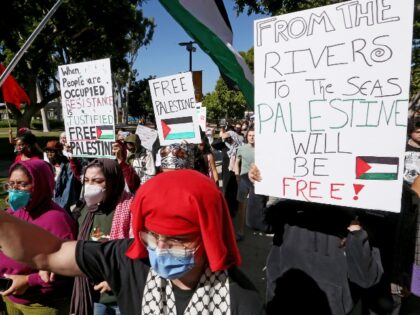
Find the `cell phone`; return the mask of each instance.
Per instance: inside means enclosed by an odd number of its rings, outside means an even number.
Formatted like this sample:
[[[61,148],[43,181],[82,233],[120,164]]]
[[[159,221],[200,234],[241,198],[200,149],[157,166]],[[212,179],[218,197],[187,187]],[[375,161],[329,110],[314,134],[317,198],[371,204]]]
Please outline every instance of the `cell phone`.
[[[0,291],[5,291],[11,287],[13,281],[12,280],[8,278],[0,277]]]

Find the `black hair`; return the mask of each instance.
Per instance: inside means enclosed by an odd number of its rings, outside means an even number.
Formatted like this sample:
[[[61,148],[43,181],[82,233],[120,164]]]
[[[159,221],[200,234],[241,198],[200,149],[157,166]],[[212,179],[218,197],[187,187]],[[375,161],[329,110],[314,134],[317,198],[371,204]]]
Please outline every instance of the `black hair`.
[[[28,150],[27,154],[25,153],[26,156],[30,157],[34,156],[38,156],[41,159],[43,159],[43,152],[39,146],[36,136],[31,132],[30,131],[26,131],[23,135],[17,137],[15,141],[20,140],[24,144],[27,146]]]
[[[420,128],[420,118],[418,117],[414,117],[408,120],[407,129],[407,133],[409,137],[415,130]]]

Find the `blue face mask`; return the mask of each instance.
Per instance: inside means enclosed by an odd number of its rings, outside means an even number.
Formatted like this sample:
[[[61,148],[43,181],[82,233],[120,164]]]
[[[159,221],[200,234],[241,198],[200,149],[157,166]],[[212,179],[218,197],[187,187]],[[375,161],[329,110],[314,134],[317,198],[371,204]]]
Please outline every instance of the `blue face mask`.
[[[163,278],[171,280],[179,278],[193,268],[195,264],[194,259],[194,251],[189,252],[186,254],[181,255],[177,255],[169,249],[154,249],[147,247],[150,263],[152,268]]]
[[[8,195],[9,197],[8,201],[13,211],[17,211],[19,209],[28,205],[31,195],[32,194],[28,191],[18,190],[10,190]]]

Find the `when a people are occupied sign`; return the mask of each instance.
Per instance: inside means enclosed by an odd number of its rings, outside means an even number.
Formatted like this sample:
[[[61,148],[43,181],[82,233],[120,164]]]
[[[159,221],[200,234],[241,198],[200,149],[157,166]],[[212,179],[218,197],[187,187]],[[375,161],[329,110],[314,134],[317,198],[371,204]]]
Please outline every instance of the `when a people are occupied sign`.
[[[413,11],[413,1],[382,0],[378,1],[349,1],[305,11],[254,21],[256,144],[256,163],[261,172],[262,180],[256,187],[257,193],[298,200],[396,212],[400,211],[409,92]]]
[[[115,135],[112,82],[111,77],[110,59],[103,59],[93,61],[59,66],[58,70],[59,74],[64,122],[67,139],[72,149],[73,155],[77,157],[103,157],[114,158],[112,151],[112,145],[115,140]]]
[[[180,143],[185,141],[189,143],[200,143],[201,141],[198,119],[196,112],[196,103],[191,71],[175,75],[149,80],[149,84],[153,105],[158,133],[161,145],[168,145],[174,143]]]

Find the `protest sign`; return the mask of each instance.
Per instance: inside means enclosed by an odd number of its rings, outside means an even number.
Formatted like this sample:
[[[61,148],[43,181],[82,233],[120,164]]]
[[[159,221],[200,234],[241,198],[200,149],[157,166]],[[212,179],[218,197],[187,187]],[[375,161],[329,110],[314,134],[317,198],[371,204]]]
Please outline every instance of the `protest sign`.
[[[203,107],[201,102],[200,102],[196,105],[198,120],[199,126],[200,126],[202,131],[205,132],[206,130],[206,107]]]
[[[110,59],[102,59],[93,61],[59,66],[58,68],[61,92],[63,118],[64,118],[67,140],[72,149],[72,152],[75,157],[99,157],[116,158],[112,153],[112,145],[115,140],[115,135],[112,82],[111,77]]]
[[[262,182],[256,185],[256,193],[298,200],[396,212],[400,211],[409,91],[412,37],[413,1],[400,1],[394,0],[364,1],[349,1],[309,10],[254,21],[256,162],[261,172]]]
[[[201,143],[198,120],[196,112],[196,104],[191,72],[186,72],[180,74],[149,80],[149,84],[151,93],[154,111],[158,133],[161,145],[168,145],[174,143],[179,143],[185,140],[189,143]]]
[[[158,135],[157,131],[155,130],[139,124],[136,129],[136,133],[139,137],[141,141],[141,145],[145,148],[150,151],[153,151],[153,146],[157,139]]]

